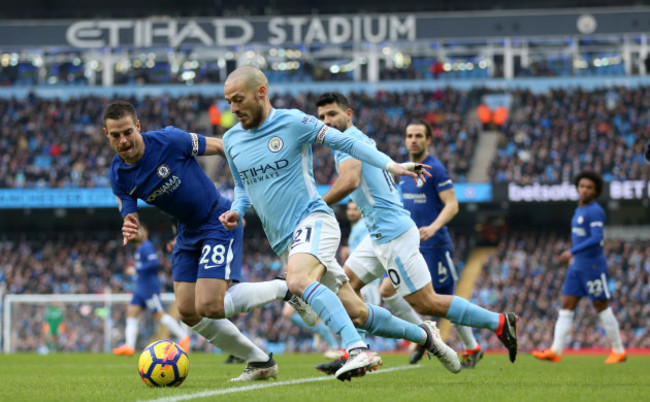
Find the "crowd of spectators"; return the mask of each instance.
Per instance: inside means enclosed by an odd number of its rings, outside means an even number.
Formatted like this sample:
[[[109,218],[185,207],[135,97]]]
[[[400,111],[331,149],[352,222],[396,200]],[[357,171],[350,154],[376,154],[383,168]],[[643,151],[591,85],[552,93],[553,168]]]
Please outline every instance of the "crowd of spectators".
[[[623,179],[632,180],[648,179],[648,170],[644,165],[643,148],[650,135],[650,117],[647,106],[650,102],[650,87],[625,88],[620,87],[589,91],[581,89],[556,89],[539,95],[526,90],[514,92],[510,118],[501,131],[497,155],[490,168],[490,176],[495,183],[516,182],[520,184],[571,182],[573,177],[582,169],[590,169],[601,173],[606,181]]]
[[[545,234],[537,232],[511,234],[500,242],[496,254],[487,258],[484,263],[482,273],[472,293],[472,301],[494,311],[515,311],[520,316],[519,327],[519,347],[523,352],[550,347],[553,339],[554,326],[560,306],[562,283],[568,267],[558,264],[557,257],[562,251],[570,248],[569,239],[555,234]],[[605,252],[609,266],[608,287],[612,295],[610,304],[620,324],[622,341],[626,348],[650,348],[650,306],[647,302],[650,298],[650,247],[646,241],[625,242],[618,240],[610,240],[605,242]],[[579,349],[588,348],[610,348],[605,333],[599,323],[597,314],[588,298],[583,298],[579,303],[567,348]],[[480,330],[479,342],[490,349],[502,347],[500,342],[494,334],[487,330]],[[452,330],[452,346],[462,347]]]
[[[31,95],[22,99],[0,99],[0,147],[4,150],[0,156],[0,188],[88,188],[109,186],[108,169],[115,153],[108,144],[102,131],[101,113],[108,100],[104,98],[92,96],[62,100],[44,99]],[[164,95],[139,99],[129,99],[137,108],[143,129],[156,129],[169,125],[177,125],[189,131],[202,132],[197,125],[198,115],[207,110],[212,100],[199,95],[176,98]]]
[[[602,173],[606,181],[621,179],[644,180],[649,177],[643,157],[644,138],[650,137],[650,114],[646,111],[650,96],[649,87],[599,89],[590,91],[579,89],[556,89],[539,95],[525,89],[513,91],[510,118],[501,128],[497,152],[489,171],[492,183],[549,184],[570,181],[581,170],[588,168]],[[5,150],[0,157],[0,188],[84,188],[108,186],[108,168],[114,153],[103,137],[101,129],[101,112],[109,99],[93,96],[63,100],[44,99],[31,95],[23,99],[0,99],[0,146]],[[354,123],[377,142],[378,148],[397,160],[405,160],[408,154],[403,142],[403,129],[412,118],[423,118],[432,124],[434,139],[431,151],[448,169],[454,182],[466,182],[476,148],[480,128],[471,115],[485,89],[466,90],[445,89],[396,92],[354,92],[348,95],[354,110]],[[208,109],[215,99],[198,94],[181,97],[160,96],[129,99],[136,105],[144,131],[174,125],[190,131],[209,134],[223,132],[222,128],[213,131],[205,117]],[[329,148],[314,146],[314,173],[317,184],[329,184],[337,177]],[[311,114],[316,114],[315,102],[320,94],[305,93],[300,95],[272,94],[272,104],[279,108],[297,108]],[[210,174],[224,190],[232,188],[232,179],[224,160]]]
[[[4,151],[0,157],[0,188],[87,188],[108,186],[108,169],[114,153],[102,134],[101,112],[110,99],[93,96],[63,100],[48,100],[31,95],[23,99],[0,99],[0,146]],[[478,132],[476,125],[466,122],[465,115],[474,103],[475,97],[471,93],[450,89],[436,91],[357,93],[349,95],[356,112],[357,126],[377,141],[379,149],[399,160],[407,158],[407,151],[403,144],[403,129],[410,119],[423,117],[433,125],[435,153],[448,168],[456,181],[465,181]],[[130,100],[136,107],[143,131],[173,125],[194,132],[212,134],[213,130],[200,124],[201,118],[215,99],[199,95],[174,98],[167,95]],[[310,93],[298,96],[274,94],[272,102],[277,108],[296,108],[316,114],[315,101],[320,94]],[[315,150],[315,176],[318,184],[329,184],[336,176],[332,157],[328,148],[321,147]],[[232,188],[232,178],[223,160],[216,172],[210,172],[221,188]]]

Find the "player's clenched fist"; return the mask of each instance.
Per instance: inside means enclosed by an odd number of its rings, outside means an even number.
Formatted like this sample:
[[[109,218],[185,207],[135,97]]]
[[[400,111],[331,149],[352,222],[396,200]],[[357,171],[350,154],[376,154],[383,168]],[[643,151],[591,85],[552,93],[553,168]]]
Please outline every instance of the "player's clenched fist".
[[[128,242],[137,238],[139,230],[139,223],[137,218],[134,215],[130,214],[124,218],[122,229],[123,239],[123,245],[126,245]]]
[[[231,230],[235,228],[238,224],[240,218],[240,214],[238,212],[231,210],[229,210],[225,212],[219,217],[220,222],[223,224],[226,229]]]

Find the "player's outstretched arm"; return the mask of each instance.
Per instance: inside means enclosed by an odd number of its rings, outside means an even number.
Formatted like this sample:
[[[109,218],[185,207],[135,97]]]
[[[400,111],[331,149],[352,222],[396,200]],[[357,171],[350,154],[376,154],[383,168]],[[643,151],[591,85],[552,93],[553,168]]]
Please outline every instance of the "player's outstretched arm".
[[[130,213],[124,217],[122,229],[123,239],[123,245],[126,245],[128,242],[137,241],[139,236],[139,217],[138,213]]]
[[[209,137],[205,137],[206,141],[206,146],[205,150],[204,155],[217,155],[225,157],[224,147],[223,146],[223,142],[221,138]]]
[[[401,176],[411,176],[415,181],[419,178],[426,183],[426,177],[431,177],[430,173],[423,169],[430,169],[431,166],[409,162],[399,164],[393,161],[390,157],[365,143],[351,136],[346,136],[336,129],[325,126],[320,129],[318,133],[314,138],[315,143],[323,144],[331,148],[339,150],[348,154],[361,161],[388,171],[394,175]]]

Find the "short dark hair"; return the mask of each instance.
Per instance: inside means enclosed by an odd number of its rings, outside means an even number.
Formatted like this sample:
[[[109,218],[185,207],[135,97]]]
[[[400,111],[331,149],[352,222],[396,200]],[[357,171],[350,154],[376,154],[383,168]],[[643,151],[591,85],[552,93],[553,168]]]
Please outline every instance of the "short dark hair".
[[[431,128],[428,123],[428,122],[422,119],[413,119],[408,123],[406,127],[409,125],[421,125],[425,127],[425,132],[426,138],[430,138],[432,137],[432,133]]]
[[[316,103],[316,106],[319,107],[330,104],[335,103],[343,109],[349,109],[350,105],[347,99],[344,95],[339,92],[324,92],[319,98]]]
[[[599,197],[601,194],[604,186],[604,182],[602,176],[596,172],[590,171],[582,171],[574,178],[574,183],[577,189],[579,183],[581,179],[585,178],[592,181],[594,183],[596,190],[596,197]]]
[[[127,116],[131,116],[134,122],[137,122],[137,116],[136,111],[134,107],[130,102],[124,101],[115,101],[111,103],[103,110],[102,119],[105,125],[107,119],[115,120],[119,120]]]

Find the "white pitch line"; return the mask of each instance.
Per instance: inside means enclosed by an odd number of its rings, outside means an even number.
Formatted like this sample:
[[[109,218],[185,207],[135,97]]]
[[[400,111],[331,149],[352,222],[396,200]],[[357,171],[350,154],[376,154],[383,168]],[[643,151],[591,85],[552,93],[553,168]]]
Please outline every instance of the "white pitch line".
[[[241,387],[215,390],[198,392],[193,394],[166,397],[157,399],[146,400],[146,402],[172,402],[196,399],[197,398],[204,398],[214,396],[248,391],[275,387],[287,385],[290,385],[336,379],[334,376],[324,376],[322,377],[315,377],[300,379],[275,382],[261,384],[249,385]],[[398,366],[398,367],[383,369],[373,372],[367,373],[373,375],[423,367],[419,365]]]

